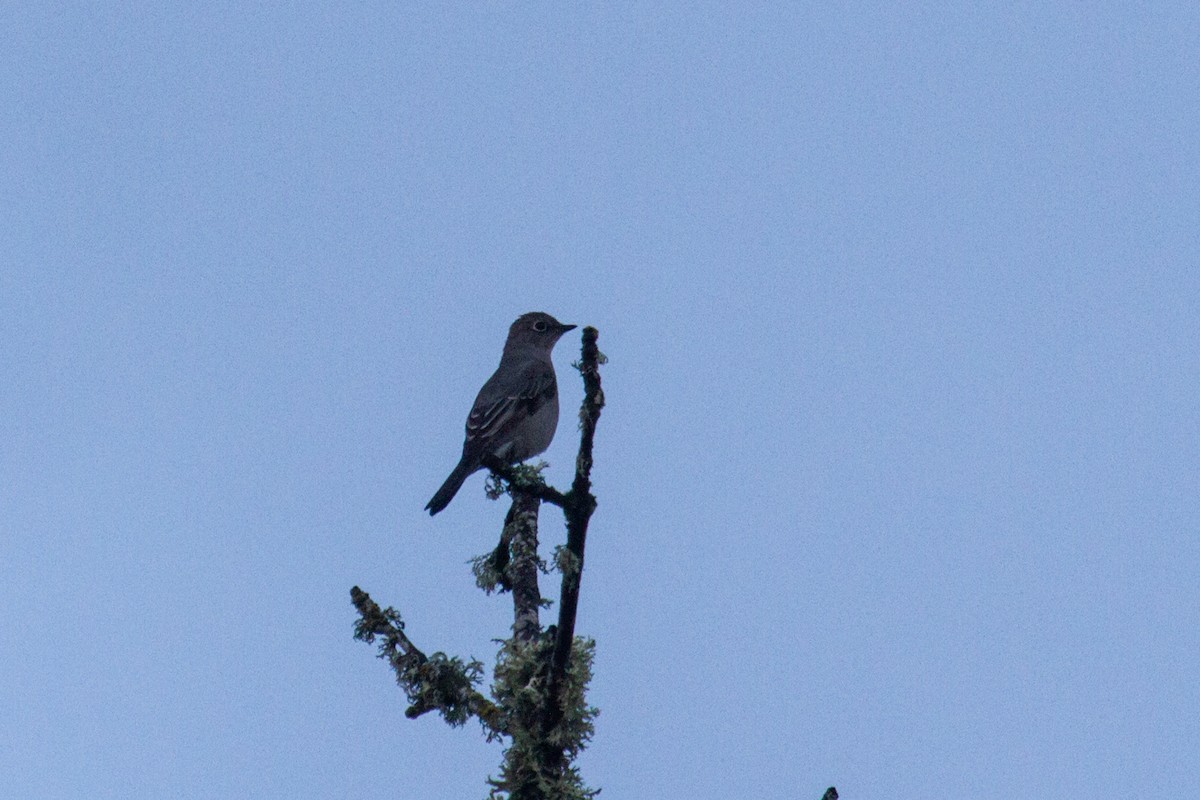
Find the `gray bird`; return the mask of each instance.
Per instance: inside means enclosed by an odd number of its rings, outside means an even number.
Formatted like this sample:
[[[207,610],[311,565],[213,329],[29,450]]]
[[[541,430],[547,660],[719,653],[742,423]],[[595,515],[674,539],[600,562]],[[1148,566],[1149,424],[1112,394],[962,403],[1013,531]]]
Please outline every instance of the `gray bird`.
[[[467,477],[482,468],[481,459],[489,453],[512,465],[544,452],[549,446],[556,431],[559,409],[555,372],[551,358],[552,349],[562,335],[577,326],[560,324],[554,317],[542,312],[531,312],[521,316],[511,326],[498,368],[478,393],[466,422],[466,436],[460,461],[426,507],[431,516],[443,510],[451,501]]]

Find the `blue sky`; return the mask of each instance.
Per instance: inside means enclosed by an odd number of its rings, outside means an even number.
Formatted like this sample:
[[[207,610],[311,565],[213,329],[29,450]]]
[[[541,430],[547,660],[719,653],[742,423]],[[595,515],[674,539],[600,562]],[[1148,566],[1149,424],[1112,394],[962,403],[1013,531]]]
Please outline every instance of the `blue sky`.
[[[0,653],[0,796],[37,798],[481,797],[501,755],[477,730],[403,718],[404,699],[370,649],[351,640],[352,584],[401,609],[419,646],[491,661],[511,607],[474,589],[466,560],[493,547],[505,507],[484,499],[480,475],[434,520],[421,509],[458,458],[464,416],[517,314],[534,309],[600,328],[608,405],[597,436],[596,495],[578,630],[598,641],[592,699],[602,712],[582,770],[609,797],[817,797],[833,783],[846,798],[1199,796],[1200,498],[1200,236],[1200,16],[1193,4],[751,5],[296,5],[17,4],[4,9],[0,55],[0,481]],[[567,483],[575,443],[577,338],[557,348],[564,423],[547,457],[553,482]],[[543,514],[544,546],[562,540],[558,515]]]

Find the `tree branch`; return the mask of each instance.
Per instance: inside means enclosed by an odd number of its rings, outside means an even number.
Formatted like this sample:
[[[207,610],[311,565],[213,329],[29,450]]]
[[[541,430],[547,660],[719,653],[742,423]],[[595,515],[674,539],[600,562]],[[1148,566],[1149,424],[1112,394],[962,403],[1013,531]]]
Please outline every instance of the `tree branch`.
[[[585,396],[580,409],[581,440],[572,487],[563,506],[567,529],[566,558],[559,558],[563,573],[557,630],[552,657],[545,723],[547,733],[561,722],[564,712],[564,687],[573,645],[588,524],[597,504],[592,494],[590,476],[595,429],[605,402],[598,369],[604,358],[597,348],[598,331],[591,326],[583,330],[581,359],[577,366],[584,380]]]
[[[411,706],[404,712],[410,719],[436,709],[450,725],[461,725],[471,716],[478,717],[491,736],[505,733],[503,715],[494,704],[473,688],[482,674],[482,665],[475,661],[464,664],[460,659],[448,657],[440,651],[428,657],[410,641],[403,631],[404,623],[394,608],[381,609],[366,593],[356,586],[351,589],[351,599],[361,617],[355,625],[355,638],[371,644],[378,635],[383,639],[379,646],[379,657],[386,660],[395,672],[397,682],[405,691]]]
[[[513,632],[517,641],[526,644],[536,641],[541,632],[539,615],[542,602],[538,579],[541,564],[538,554],[538,516],[540,502],[537,498],[524,493],[516,492],[506,521],[502,542],[507,538],[511,561],[504,572],[513,594],[514,614]]]
[[[507,482],[511,491],[527,494],[562,508],[569,502],[567,496],[545,483],[541,476],[530,468],[509,465],[493,454],[489,453],[482,456],[481,463],[494,474]]]

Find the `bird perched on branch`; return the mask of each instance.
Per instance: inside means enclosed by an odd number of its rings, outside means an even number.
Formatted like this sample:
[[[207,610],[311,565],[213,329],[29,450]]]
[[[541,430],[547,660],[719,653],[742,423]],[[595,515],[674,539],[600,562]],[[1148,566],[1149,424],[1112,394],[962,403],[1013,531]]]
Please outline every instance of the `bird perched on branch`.
[[[478,393],[466,422],[466,436],[460,461],[426,507],[432,516],[449,504],[468,476],[482,468],[482,459],[489,453],[512,465],[544,452],[549,446],[556,432],[559,410],[556,380],[551,354],[554,346],[562,335],[577,326],[559,323],[554,317],[542,312],[531,312],[521,316],[511,325],[498,368]]]

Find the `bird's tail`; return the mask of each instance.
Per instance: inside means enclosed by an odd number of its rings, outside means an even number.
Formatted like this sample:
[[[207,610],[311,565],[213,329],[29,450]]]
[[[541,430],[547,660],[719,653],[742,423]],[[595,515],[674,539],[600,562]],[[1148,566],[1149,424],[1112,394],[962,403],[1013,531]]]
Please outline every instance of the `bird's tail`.
[[[478,464],[472,464],[468,459],[462,459],[425,507],[432,516],[443,510],[451,501],[469,476],[478,469]]]

